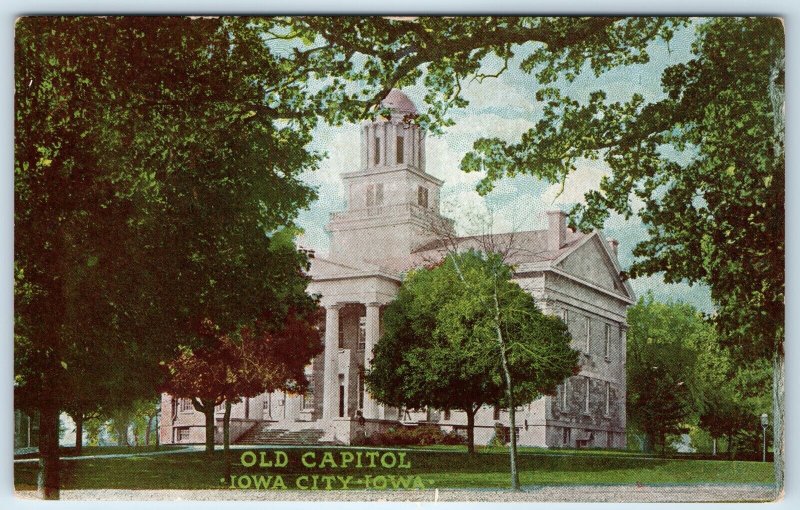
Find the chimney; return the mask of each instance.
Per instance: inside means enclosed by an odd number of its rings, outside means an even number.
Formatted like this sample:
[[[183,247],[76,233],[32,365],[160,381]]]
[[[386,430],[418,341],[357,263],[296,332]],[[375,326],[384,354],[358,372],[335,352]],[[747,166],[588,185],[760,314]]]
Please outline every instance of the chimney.
[[[608,238],[607,240],[614,255],[616,258],[618,255],[618,249],[619,241],[613,238]]]
[[[563,247],[566,243],[566,214],[561,211],[547,211],[548,221],[547,244],[548,251],[556,251]]]

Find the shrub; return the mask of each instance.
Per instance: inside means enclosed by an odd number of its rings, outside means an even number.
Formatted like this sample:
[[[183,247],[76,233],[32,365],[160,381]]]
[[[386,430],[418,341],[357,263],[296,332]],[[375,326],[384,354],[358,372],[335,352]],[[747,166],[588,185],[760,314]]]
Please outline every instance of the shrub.
[[[464,438],[454,432],[451,432],[446,434],[438,427],[430,425],[422,425],[410,427],[402,426],[395,428],[391,428],[386,431],[373,434],[368,437],[363,438],[356,436],[353,441],[353,445],[378,446],[423,446],[441,444],[451,445],[464,444]]]

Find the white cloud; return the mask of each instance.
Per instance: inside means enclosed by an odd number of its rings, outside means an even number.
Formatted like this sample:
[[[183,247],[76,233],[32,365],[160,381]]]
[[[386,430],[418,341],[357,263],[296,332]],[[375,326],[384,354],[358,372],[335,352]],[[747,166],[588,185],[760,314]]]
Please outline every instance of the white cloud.
[[[556,205],[563,205],[579,203],[585,203],[584,194],[591,190],[598,190],[602,177],[610,174],[610,169],[604,161],[600,160],[592,160],[582,159],[577,162],[575,171],[571,172],[567,177],[564,183],[555,183],[548,187],[542,195],[542,200],[545,204]]]
[[[539,110],[534,96],[529,89],[516,87],[501,78],[487,78],[482,82],[472,81],[462,89],[462,96],[469,101],[469,111],[483,110],[511,109],[520,114],[533,114]]]

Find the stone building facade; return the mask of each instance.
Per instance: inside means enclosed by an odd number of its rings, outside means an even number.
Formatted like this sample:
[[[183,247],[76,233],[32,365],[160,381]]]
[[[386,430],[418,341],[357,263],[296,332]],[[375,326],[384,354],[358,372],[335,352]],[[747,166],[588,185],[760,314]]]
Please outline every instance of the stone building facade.
[[[509,246],[509,261],[515,268],[514,280],[532,294],[544,312],[559,315],[569,327],[574,347],[581,352],[581,373],[564,381],[555,396],[546,396],[518,408],[519,444],[546,447],[625,447],[625,382],[626,310],[635,300],[630,286],[620,278],[616,242],[596,231],[585,234],[568,230],[563,212],[548,212],[548,229],[495,235],[483,239],[454,237],[452,222],[439,213],[440,192],[443,182],[425,171],[425,132],[407,120],[418,112],[405,94],[394,89],[382,103],[393,111],[390,117],[362,123],[360,165],[342,176],[348,198],[346,210],[332,214],[328,226],[331,237],[330,254],[313,258],[309,292],[321,295],[321,305],[325,308],[324,351],[306,369],[312,386],[306,396],[271,393],[247,400],[233,407],[232,438],[246,437],[258,428],[301,431],[317,429],[324,440],[348,443],[357,433],[368,433],[390,426],[435,423],[445,430],[464,431],[467,415],[455,410],[403,410],[380,405],[364,390],[362,373],[370,367],[372,348],[380,337],[382,311],[394,298],[408,270],[444,257],[443,245],[481,248],[487,239],[493,244]],[[163,443],[198,443],[203,441],[203,416],[193,410],[188,402],[163,395],[161,439]],[[508,411],[486,406],[476,414],[476,442],[485,444],[494,436],[496,424],[508,425]],[[361,414],[367,423],[358,423]]]

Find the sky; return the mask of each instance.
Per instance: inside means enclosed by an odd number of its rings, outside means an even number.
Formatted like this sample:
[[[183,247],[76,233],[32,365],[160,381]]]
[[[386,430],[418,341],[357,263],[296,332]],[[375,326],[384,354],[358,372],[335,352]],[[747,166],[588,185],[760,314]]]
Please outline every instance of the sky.
[[[573,203],[582,202],[584,193],[597,187],[601,178],[610,171],[603,161],[581,161],[562,187],[528,176],[505,178],[497,182],[493,191],[482,197],[474,189],[483,174],[462,172],[459,168],[460,161],[476,139],[483,137],[499,137],[514,143],[541,118],[541,108],[534,96],[536,84],[534,77],[519,70],[518,64],[527,54],[525,47],[519,47],[507,71],[497,78],[471,82],[462,92],[470,105],[452,112],[455,123],[440,136],[426,136],[426,171],[445,182],[442,191],[442,210],[445,215],[454,219],[459,233],[474,233],[475,211],[492,216],[494,233],[546,228],[546,210],[567,209]],[[317,189],[319,197],[309,210],[301,212],[298,223],[304,230],[302,244],[320,253],[327,253],[330,241],[325,229],[330,213],[344,209],[346,205],[341,173],[357,170],[360,160],[360,136],[357,124],[333,127],[322,125],[316,129],[312,147],[327,154],[319,169],[304,174],[304,180]],[[614,69],[597,77],[590,71],[582,73],[572,82],[561,81],[556,83],[563,93],[582,101],[594,90],[605,90],[609,101],[626,101],[635,93],[640,93],[648,100],[657,100],[664,96],[659,81],[664,68],[690,59],[695,24],[679,31],[669,43],[655,42],[649,46],[650,63]],[[659,274],[630,281],[638,297],[651,290],[657,299],[688,302],[706,313],[713,312],[709,291],[704,285],[665,284]],[[637,242],[645,238],[647,232],[638,217],[628,219],[615,215],[607,220],[603,230],[605,235],[619,240],[619,262],[625,270],[634,260],[632,251]],[[402,89],[423,112],[425,86],[418,85]],[[503,64],[498,60],[486,59],[483,64],[486,72],[497,71]],[[640,204],[633,203],[634,211]]]

